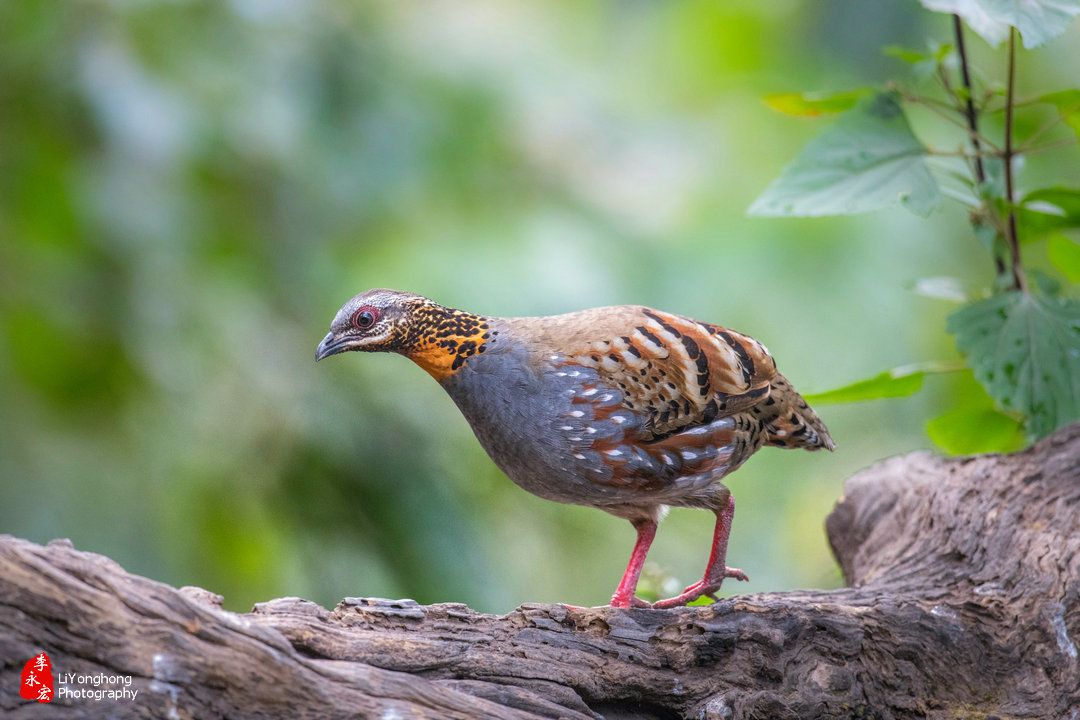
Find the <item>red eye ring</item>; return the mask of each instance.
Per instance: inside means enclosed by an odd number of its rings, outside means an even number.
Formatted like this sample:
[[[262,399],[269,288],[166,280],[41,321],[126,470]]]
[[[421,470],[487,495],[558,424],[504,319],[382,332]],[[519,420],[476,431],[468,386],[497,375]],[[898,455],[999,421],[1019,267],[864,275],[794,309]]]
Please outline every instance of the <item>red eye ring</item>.
[[[350,319],[351,325],[356,329],[360,331],[365,331],[371,328],[377,322],[380,317],[380,313],[378,309],[370,305],[365,305],[358,308],[352,315]]]

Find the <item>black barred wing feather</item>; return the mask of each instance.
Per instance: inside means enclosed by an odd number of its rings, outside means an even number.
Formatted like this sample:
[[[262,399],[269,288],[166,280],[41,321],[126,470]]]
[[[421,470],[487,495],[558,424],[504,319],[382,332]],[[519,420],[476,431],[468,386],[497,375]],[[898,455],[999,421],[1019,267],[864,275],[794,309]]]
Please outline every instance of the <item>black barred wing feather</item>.
[[[724,328],[641,307],[626,323],[625,332],[618,336],[594,341],[566,358],[569,363],[595,369],[600,379],[608,385],[621,391],[625,407],[641,418],[641,441],[655,441],[695,426],[709,424],[718,418],[728,417],[752,407],[768,396],[770,383],[776,374],[775,362],[765,347],[752,338]]]

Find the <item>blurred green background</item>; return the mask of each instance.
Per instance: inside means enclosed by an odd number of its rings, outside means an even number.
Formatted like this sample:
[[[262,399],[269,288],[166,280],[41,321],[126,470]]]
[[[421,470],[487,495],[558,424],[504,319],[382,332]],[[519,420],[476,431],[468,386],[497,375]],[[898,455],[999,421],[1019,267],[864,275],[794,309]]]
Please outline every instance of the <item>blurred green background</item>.
[[[822,124],[774,114],[760,100],[766,93],[875,84],[905,71],[878,48],[948,38],[948,17],[923,12],[915,2],[808,1],[744,2],[349,2],[273,0],[218,2],[0,2],[0,531],[40,541],[69,536],[79,548],[110,555],[130,570],[176,585],[195,584],[223,593],[230,609],[282,595],[300,595],[330,606],[344,595],[368,595],[462,602],[502,613],[525,601],[607,602],[625,564],[634,536],[629,524],[596,510],[551,504],[517,489],[488,460],[448,397],[426,374],[399,356],[350,355],[315,365],[312,354],[341,302],[373,285],[408,289],[457,307],[494,315],[546,314],[605,304],[643,303],[741,329],[766,343],[797,388],[827,389],[905,362],[956,357],[942,320],[952,307],[906,290],[917,277],[948,274],[985,287],[993,269],[956,206],[921,221],[900,209],[847,219],[750,220],[744,209]],[[958,378],[936,377],[912,399],[821,408],[840,449],[833,455],[764,450],[728,481],[739,503],[728,560],[750,573],[749,592],[841,584],[822,526],[848,475],[882,456],[928,446],[922,424],[947,406]],[[706,559],[712,515],[676,509],[661,529],[651,568],[678,586],[697,578]],[[1067,87],[1080,64],[1080,31],[1020,57],[1020,84],[1030,93]],[[977,62],[993,55],[969,34]]]

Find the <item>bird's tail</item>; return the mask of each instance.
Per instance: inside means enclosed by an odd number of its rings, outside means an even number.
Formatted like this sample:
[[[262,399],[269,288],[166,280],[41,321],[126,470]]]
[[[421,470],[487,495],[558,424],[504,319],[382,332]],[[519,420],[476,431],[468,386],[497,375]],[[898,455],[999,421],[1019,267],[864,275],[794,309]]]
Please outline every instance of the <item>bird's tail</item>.
[[[798,392],[791,385],[784,376],[778,373],[771,383],[769,397],[752,408],[752,412],[763,422],[766,437],[765,444],[787,448],[800,448],[810,450],[826,449],[833,450],[835,445],[824,423]]]

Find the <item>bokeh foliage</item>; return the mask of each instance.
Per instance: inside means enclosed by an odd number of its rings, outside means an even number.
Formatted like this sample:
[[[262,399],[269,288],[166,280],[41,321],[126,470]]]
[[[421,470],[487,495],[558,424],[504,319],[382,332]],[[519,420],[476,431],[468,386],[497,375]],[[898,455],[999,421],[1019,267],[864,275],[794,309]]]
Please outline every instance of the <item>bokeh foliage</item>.
[[[351,355],[315,366],[311,355],[339,303],[359,290],[383,285],[426,293],[445,303],[492,315],[543,314],[602,304],[641,302],[732,326],[763,340],[801,390],[832,387],[899,362],[959,359],[944,328],[949,306],[906,290],[926,275],[947,276],[970,288],[987,284],[991,271],[969,259],[965,214],[950,208],[920,220],[899,210],[841,219],[763,220],[744,216],[773,173],[820,129],[776,115],[760,99],[769,93],[882,84],[899,65],[877,49],[887,43],[914,45],[944,29],[915,6],[844,2],[501,3],[287,2],[76,2],[9,2],[0,9],[0,530],[41,541],[62,535],[152,578],[222,591],[230,608],[288,593],[330,604],[345,595],[411,596],[421,601],[458,600],[500,612],[528,599],[604,603],[619,576],[633,537],[628,524],[593,510],[552,504],[520,492],[490,464],[443,391],[401,357]],[[978,387],[969,376],[927,373],[924,392],[910,398],[822,410],[841,448],[834,455],[763,451],[729,481],[740,504],[730,554],[759,590],[839,583],[821,528],[845,475],[883,455],[926,445],[923,423]],[[705,559],[711,524],[708,514],[677,510],[665,523],[654,551],[654,584],[696,577]],[[1020,66],[1021,80],[1035,94],[1068,88],[1080,58],[1075,27]],[[1024,173],[1055,172],[1077,185],[1077,152],[1071,149],[1029,165]],[[1033,269],[1071,249],[1032,250]],[[920,131],[936,132],[932,117],[913,117]]]
[[[1080,88],[1069,88],[1019,101],[1015,73],[1019,43],[1034,48],[1064,33],[1080,11],[1080,0],[1033,0],[1023,3],[994,0],[923,0],[923,6],[952,15],[954,45],[933,40],[926,51],[889,45],[884,52],[911,65],[915,82],[891,81],[884,87],[809,94],[791,93],[768,98],[771,107],[791,115],[817,117],[828,111],[843,114],[807,146],[751,206],[750,213],[769,216],[814,216],[866,212],[899,202],[919,216],[929,215],[947,195],[968,208],[973,234],[984,243],[997,273],[982,295],[969,298],[955,278],[941,277],[920,281],[916,286],[964,305],[949,316],[946,326],[967,363],[931,363],[894,369],[809,398],[816,403],[845,402],[903,396],[919,391],[926,372],[959,372],[969,367],[982,386],[927,426],[930,436],[945,450],[967,452],[1015,450],[1020,425],[1032,441],[1080,418],[1080,300],[1061,281],[1072,284],[1080,251],[1080,186],[1056,185],[1054,179],[1028,172],[1029,189],[1022,197],[1015,189],[1023,161],[1034,155],[1075,147],[1080,136]],[[1006,41],[1004,82],[978,79],[966,49],[965,23],[994,46]],[[903,105],[926,108],[960,129],[955,150],[935,148],[915,136]],[[1058,277],[1023,267],[1024,243],[1045,240],[1046,254]],[[984,133],[988,118],[1004,116],[1001,138]],[[1053,108],[1049,117],[1030,117],[1021,125],[1016,116],[1044,106]],[[934,173],[933,159],[962,160],[962,164],[941,162]],[[1066,231],[1046,238],[1047,229]],[[936,81],[927,93],[927,76]]]

